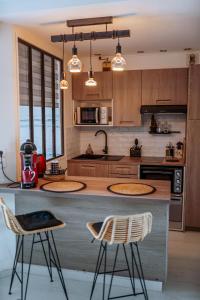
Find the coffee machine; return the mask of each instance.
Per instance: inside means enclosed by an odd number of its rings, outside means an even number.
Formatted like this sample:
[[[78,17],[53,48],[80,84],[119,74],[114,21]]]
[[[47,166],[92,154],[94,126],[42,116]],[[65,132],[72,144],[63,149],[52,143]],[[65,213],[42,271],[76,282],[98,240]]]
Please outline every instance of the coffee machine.
[[[20,148],[21,164],[21,188],[25,189],[32,188],[36,186],[38,182],[37,162],[37,149],[34,143],[32,143],[28,138],[25,143],[22,144]]]

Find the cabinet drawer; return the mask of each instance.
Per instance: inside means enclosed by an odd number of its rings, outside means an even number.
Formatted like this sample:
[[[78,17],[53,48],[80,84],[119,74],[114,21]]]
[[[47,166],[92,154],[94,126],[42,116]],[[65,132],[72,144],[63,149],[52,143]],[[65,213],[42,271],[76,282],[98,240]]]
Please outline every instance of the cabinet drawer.
[[[109,168],[109,177],[122,177],[126,178],[126,176],[134,176],[134,178],[137,178],[138,174],[138,166],[136,165],[132,166],[128,165],[110,165]],[[113,176],[116,175],[118,176]]]

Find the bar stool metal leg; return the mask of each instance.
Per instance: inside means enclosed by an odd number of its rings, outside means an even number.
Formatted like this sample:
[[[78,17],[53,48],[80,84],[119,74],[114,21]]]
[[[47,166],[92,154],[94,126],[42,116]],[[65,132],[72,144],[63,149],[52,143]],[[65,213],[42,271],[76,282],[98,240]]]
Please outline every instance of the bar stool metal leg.
[[[99,251],[96,265],[95,270],[92,286],[91,292],[90,295],[90,300],[92,299],[93,294],[95,287],[98,275],[99,275],[99,273],[102,262],[104,254],[104,250],[105,252],[103,245],[103,243],[102,240],[99,248]],[[103,249],[103,253],[102,251]]]
[[[51,283],[52,281],[53,283],[52,274],[52,269],[51,271],[49,263],[47,257],[47,256],[44,245],[44,241],[47,241],[48,243],[48,247],[49,245],[49,241],[46,237],[46,240],[43,240],[41,234],[42,233],[38,233],[39,238],[41,243],[44,256],[47,267],[49,274]]]
[[[32,261],[33,250],[35,238],[35,234],[33,234],[33,236],[31,248],[29,263],[27,277],[25,292],[25,295],[24,300],[26,300],[28,287],[29,279],[30,272]]]
[[[11,292],[14,279],[16,273],[16,269],[20,253],[21,247],[21,245],[20,236],[17,236],[17,241],[15,255],[13,265],[11,278],[9,290],[9,295],[13,294],[11,293],[13,292]]]
[[[132,243],[130,244],[132,256],[137,272],[138,276],[141,286],[143,292],[141,293],[136,293],[136,295],[140,294],[144,294],[144,296],[145,300],[148,300],[148,296],[145,282],[144,277],[143,269],[142,267],[139,251],[137,243],[134,243],[134,244],[136,247],[139,263],[139,267],[136,259],[136,256],[134,252],[133,245]]]
[[[49,237],[46,232],[46,236],[49,242],[48,243],[50,247],[50,252],[52,256],[51,261],[53,263],[57,270],[61,283],[64,292],[67,300],[69,300],[66,287],[65,284],[64,278],[62,272],[61,266],[58,254],[55,242],[52,230],[50,233],[51,233],[52,243],[53,241],[52,245],[51,245]]]

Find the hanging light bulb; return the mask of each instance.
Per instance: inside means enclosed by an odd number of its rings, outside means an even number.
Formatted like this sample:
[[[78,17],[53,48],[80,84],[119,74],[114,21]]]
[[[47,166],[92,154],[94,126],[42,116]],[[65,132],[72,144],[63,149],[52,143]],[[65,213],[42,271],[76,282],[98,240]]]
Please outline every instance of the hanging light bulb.
[[[75,34],[74,37],[74,45],[72,49],[72,58],[69,60],[68,65],[68,71],[72,73],[77,73],[81,72],[82,66],[82,64],[80,60],[77,55],[78,53],[77,46],[76,48],[75,41]],[[74,35],[74,28],[72,28],[72,32]]]
[[[89,77],[88,75],[88,79],[85,83],[86,86],[97,86],[97,83],[94,79],[93,72],[90,70],[88,73]]]
[[[67,73],[63,72],[63,78],[60,82],[60,88],[61,90],[65,90],[68,89],[69,85],[67,80],[66,79],[66,74]]]
[[[64,90],[68,89],[69,85],[68,86],[68,81],[66,79],[66,74],[64,70],[64,48],[65,44],[64,39],[64,35],[63,37],[63,70],[62,77],[60,83],[60,89],[63,90]]]
[[[97,82],[95,81],[93,72],[92,67],[92,42],[90,38],[90,71],[88,73],[88,79],[89,80],[85,81],[85,85],[91,87],[97,86]]]
[[[124,70],[126,66],[126,62],[121,53],[122,53],[122,48],[119,42],[119,37],[118,39],[118,43],[116,47],[116,54],[114,58],[112,59],[111,63],[111,67],[113,71],[122,71]]]

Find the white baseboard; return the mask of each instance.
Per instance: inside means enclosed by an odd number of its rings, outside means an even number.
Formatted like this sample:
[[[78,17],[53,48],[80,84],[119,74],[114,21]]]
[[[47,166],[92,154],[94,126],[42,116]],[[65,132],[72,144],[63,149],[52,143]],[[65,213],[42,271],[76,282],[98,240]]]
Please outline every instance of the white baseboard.
[[[89,272],[72,270],[66,269],[62,269],[64,278],[67,280],[74,280],[88,282],[92,282],[93,280],[94,273]],[[32,275],[41,276],[48,276],[48,272],[47,267],[43,266],[33,265],[31,267],[31,273]],[[155,281],[147,280],[145,282],[148,290],[158,291],[162,291],[163,283],[159,281]],[[130,280],[128,277],[116,276],[115,275],[115,280],[113,284],[116,285],[124,287],[130,287]],[[0,271],[0,278],[11,276],[11,270]],[[103,283],[103,275],[99,275],[98,280],[98,282]],[[140,287],[140,283],[138,279],[136,279],[135,282],[136,288]],[[58,277],[56,270],[54,270],[54,277]],[[27,265],[25,265],[25,270],[26,272]],[[108,279],[111,275],[107,274]]]

